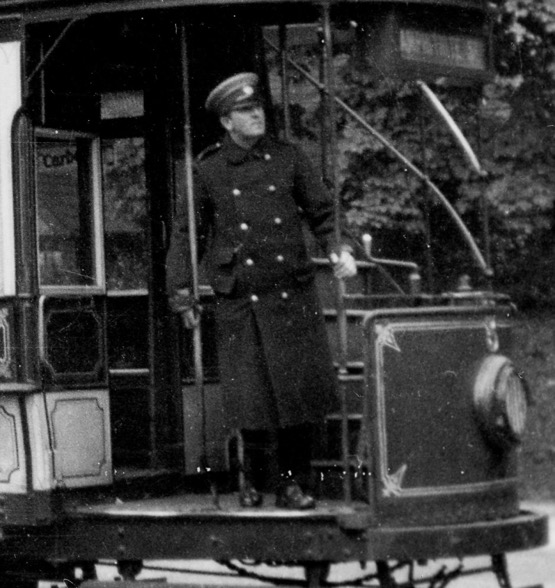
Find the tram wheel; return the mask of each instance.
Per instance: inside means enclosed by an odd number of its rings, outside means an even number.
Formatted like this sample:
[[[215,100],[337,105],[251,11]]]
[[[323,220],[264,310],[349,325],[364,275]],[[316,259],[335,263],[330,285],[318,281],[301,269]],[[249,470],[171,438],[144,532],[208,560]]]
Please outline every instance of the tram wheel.
[[[325,562],[305,562],[304,564],[306,584],[309,588],[319,588],[325,585],[332,563],[324,561]]]
[[[142,571],[143,567],[143,560],[118,560],[117,564],[117,568],[118,572],[123,580],[134,581],[137,575]]]
[[[512,588],[507,565],[506,554],[502,553],[500,554],[493,554],[491,557],[492,565],[492,569],[498,581],[500,588]]]
[[[391,570],[387,561],[382,560],[378,560],[376,563],[377,576],[378,578],[380,588],[394,588],[398,585],[392,575]]]

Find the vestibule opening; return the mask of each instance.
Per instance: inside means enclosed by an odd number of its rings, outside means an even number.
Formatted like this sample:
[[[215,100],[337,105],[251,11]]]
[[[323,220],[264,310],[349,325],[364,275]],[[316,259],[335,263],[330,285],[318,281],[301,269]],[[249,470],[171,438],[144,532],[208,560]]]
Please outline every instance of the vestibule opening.
[[[147,470],[183,470],[188,434],[183,419],[184,403],[182,381],[191,377],[191,344],[168,309],[165,291],[165,259],[178,200],[185,197],[185,106],[187,102],[194,155],[221,137],[219,123],[206,115],[203,102],[210,89],[226,76],[239,70],[259,69],[255,30],[233,16],[190,10],[185,13],[154,12],[88,17],[67,26],[67,22],[33,25],[27,30],[27,70],[31,76],[26,104],[35,128],[44,131],[36,158],[39,182],[36,187],[37,218],[41,227],[39,250],[39,293],[56,298],[57,309],[89,298],[94,284],[99,328],[98,340],[106,342],[100,372],[107,374],[110,403],[112,452],[115,476],[124,476]],[[206,311],[205,372],[213,384],[218,380],[210,310]],[[81,136],[97,143],[100,159],[98,168],[88,170],[76,164]],[[95,204],[84,201],[83,174],[95,174],[102,195]],[[62,386],[75,390],[82,386],[83,379],[67,377]],[[40,162],[62,162],[54,172]],[[60,159],[66,153],[71,162]]]

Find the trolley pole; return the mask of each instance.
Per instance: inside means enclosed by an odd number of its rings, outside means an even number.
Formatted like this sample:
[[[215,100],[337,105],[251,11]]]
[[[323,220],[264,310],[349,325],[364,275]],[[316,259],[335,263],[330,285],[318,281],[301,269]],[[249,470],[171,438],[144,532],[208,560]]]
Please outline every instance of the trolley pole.
[[[323,158],[326,163],[324,167],[327,183],[333,194],[334,206],[334,236],[336,244],[342,241],[341,220],[341,205],[337,183],[337,148],[336,125],[335,92],[332,33],[331,28],[330,1],[325,1],[321,3],[322,11],[323,61],[323,95],[327,125],[325,129],[326,136],[323,145],[325,149]],[[338,381],[341,404],[341,418],[342,457],[344,474],[343,481],[344,501],[349,504],[352,500],[349,451],[349,429],[345,381],[347,373],[347,320],[345,306],[345,283],[343,279],[336,279],[336,299],[337,327],[339,342],[338,373]]]

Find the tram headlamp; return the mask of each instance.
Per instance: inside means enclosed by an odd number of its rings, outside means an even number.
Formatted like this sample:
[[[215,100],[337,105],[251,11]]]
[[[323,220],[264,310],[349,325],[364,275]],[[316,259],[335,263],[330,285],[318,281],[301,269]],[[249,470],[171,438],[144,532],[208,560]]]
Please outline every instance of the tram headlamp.
[[[529,396],[525,383],[519,375],[510,360],[503,355],[493,354],[485,358],[479,366],[474,382],[474,404],[480,424],[489,440],[496,445],[506,449],[520,442],[524,432]]]

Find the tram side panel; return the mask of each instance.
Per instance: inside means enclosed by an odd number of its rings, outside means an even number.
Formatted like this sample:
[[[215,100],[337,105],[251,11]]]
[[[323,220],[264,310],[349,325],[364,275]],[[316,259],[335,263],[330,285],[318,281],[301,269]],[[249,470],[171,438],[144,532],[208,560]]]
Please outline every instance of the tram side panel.
[[[37,297],[35,211],[33,131],[26,115],[19,110],[22,103],[21,73],[23,48],[22,29],[16,20],[0,22],[0,139],[0,437],[0,513],[4,524],[45,524],[54,518],[53,489],[110,484],[112,479],[108,394],[105,373],[105,345],[97,302],[82,303],[69,295],[59,304],[50,296]],[[75,366],[84,355],[90,359],[84,368],[88,379],[84,381]]]
[[[14,171],[11,164],[14,158],[12,139],[12,124],[22,101],[21,90],[21,76],[22,50],[21,33],[18,21],[14,19],[0,22],[0,124],[0,440],[0,520],[7,523],[34,520],[34,503],[26,497],[31,485],[29,480],[30,460],[27,450],[28,444],[25,422],[25,397],[35,389],[32,382],[22,384],[20,370],[21,358],[18,352],[18,317],[16,293],[16,263],[15,258],[16,242],[14,218]]]

